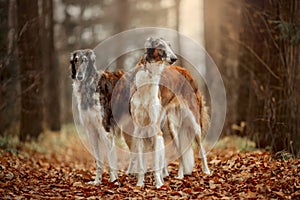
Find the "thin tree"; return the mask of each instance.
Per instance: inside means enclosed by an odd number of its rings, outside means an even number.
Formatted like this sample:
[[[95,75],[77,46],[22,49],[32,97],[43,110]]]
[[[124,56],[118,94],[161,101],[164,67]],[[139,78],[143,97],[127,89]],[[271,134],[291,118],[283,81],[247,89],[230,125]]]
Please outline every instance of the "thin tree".
[[[21,80],[20,79],[21,87],[21,110],[20,133],[20,140],[23,141],[30,139],[36,139],[43,130],[42,126],[43,118],[43,112],[42,105],[43,107],[42,84],[42,73],[41,54],[39,30],[39,23],[38,0],[17,0],[18,37],[18,42],[20,70]]]
[[[8,90],[7,86],[10,78],[7,74],[8,74],[8,71],[5,60],[6,60],[8,44],[8,28],[9,6],[9,1],[7,0],[5,1],[1,1],[0,4],[0,16],[2,20],[1,19],[0,28],[0,44],[1,48],[0,49],[0,122],[1,120],[0,127],[0,135],[4,134],[3,133],[7,128],[10,124],[10,120],[7,117],[7,113],[6,109],[8,104],[8,100],[7,98],[8,94]]]
[[[45,122],[48,128],[53,131],[59,131],[61,127],[60,104],[60,94],[59,90],[60,84],[60,77],[57,60],[56,53],[54,45],[54,38],[53,7],[53,0],[42,0],[41,35],[42,39],[43,37],[42,44],[43,49],[42,53],[43,63],[42,61],[44,72],[44,83],[45,89],[44,93],[45,105]]]
[[[4,0],[0,2],[0,16],[1,20],[0,25],[0,123],[0,135],[5,134],[10,134],[8,131],[17,123],[19,112],[19,99],[17,93],[18,88],[19,84],[18,79],[18,71],[16,51],[16,36],[15,32],[16,24],[16,17],[15,0]]]

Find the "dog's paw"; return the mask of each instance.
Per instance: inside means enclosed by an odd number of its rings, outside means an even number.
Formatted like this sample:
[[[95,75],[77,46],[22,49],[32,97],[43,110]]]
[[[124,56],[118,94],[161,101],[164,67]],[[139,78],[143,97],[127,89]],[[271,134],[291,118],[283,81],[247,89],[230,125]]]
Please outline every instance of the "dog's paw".
[[[179,179],[183,179],[184,177],[183,168],[181,167],[179,167],[178,172],[178,174],[176,178]]]
[[[100,185],[101,183],[101,181],[99,180],[96,180],[88,182],[88,184],[93,185]]]
[[[211,175],[211,173],[209,169],[207,168],[202,168],[202,170],[205,174],[210,175]]]
[[[144,182],[139,182],[136,184],[137,185],[135,186],[142,187],[144,186]]]
[[[116,186],[120,186],[121,185],[119,181],[115,181],[112,183]]]
[[[112,173],[110,175],[110,182],[112,182],[116,181],[118,176],[116,175],[118,174]]]
[[[184,175],[178,175],[177,174],[176,179],[183,179],[184,177]]]
[[[164,168],[163,169],[162,175],[163,177],[161,178],[164,178],[170,175],[169,174],[167,167],[166,167]]]
[[[163,183],[159,181],[160,182],[156,183],[156,187],[157,189],[161,188],[164,184]]]
[[[141,187],[145,186],[144,185],[144,178],[139,178],[136,186]]]

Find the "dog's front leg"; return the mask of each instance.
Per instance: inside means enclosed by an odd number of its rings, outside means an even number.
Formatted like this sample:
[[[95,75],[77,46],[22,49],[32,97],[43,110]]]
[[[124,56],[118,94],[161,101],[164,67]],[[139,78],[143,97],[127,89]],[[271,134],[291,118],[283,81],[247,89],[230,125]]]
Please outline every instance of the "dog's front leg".
[[[90,181],[89,184],[100,184],[102,180],[103,166],[103,160],[99,152],[99,138],[97,134],[98,133],[90,132],[88,133],[89,137],[92,148],[93,153],[95,161],[96,167],[96,176],[94,181]]]
[[[103,165],[101,161],[96,159],[95,158],[96,170],[96,174],[95,179],[94,181],[90,181],[89,184],[93,184],[98,185],[96,184],[101,184],[102,178],[103,169]]]
[[[127,176],[128,175],[136,172],[134,172],[135,167],[134,166],[136,165],[137,157],[135,152],[133,152],[133,149],[130,149],[131,153],[130,151],[130,159],[128,168],[126,172]]]
[[[145,162],[144,164],[143,151],[143,138],[137,138],[136,141],[138,163],[137,162],[138,170],[137,168],[138,172],[138,177],[137,186],[143,186],[144,184],[144,166]]]
[[[161,133],[160,129],[158,135],[155,136],[154,157],[154,167],[155,175],[154,173],[155,179],[156,188],[160,188],[163,184],[163,176],[162,171],[165,166],[165,159],[164,140],[162,135],[162,131]]]
[[[169,176],[168,168],[168,164],[166,159],[165,162],[164,167],[162,173],[162,177],[164,178],[168,176]]]

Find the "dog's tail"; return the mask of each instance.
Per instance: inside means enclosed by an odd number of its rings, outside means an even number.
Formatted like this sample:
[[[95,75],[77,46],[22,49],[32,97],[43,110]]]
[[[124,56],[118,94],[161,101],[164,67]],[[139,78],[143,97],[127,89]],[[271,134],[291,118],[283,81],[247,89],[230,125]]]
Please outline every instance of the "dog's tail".
[[[203,139],[206,135],[210,126],[210,119],[208,111],[208,109],[205,105],[205,101],[203,96],[201,94],[198,98],[200,117],[201,134],[201,135]],[[196,92],[199,93],[199,92],[200,91]],[[198,97],[198,94],[197,95]]]

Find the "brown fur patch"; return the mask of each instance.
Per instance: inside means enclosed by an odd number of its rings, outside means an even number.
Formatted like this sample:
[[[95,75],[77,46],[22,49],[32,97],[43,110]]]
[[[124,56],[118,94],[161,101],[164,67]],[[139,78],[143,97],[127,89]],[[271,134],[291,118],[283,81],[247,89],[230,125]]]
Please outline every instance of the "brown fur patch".
[[[205,107],[205,102],[196,82],[188,70],[178,66],[169,66],[162,72],[161,83],[162,87],[160,87],[162,98],[162,104],[164,108],[171,100],[176,97],[175,93],[183,97],[187,102],[187,104],[197,120],[200,125],[202,129],[203,135],[205,135],[209,127],[209,117],[207,111]],[[163,86],[164,85],[168,86],[168,88]],[[176,91],[174,92],[171,91]]]
[[[205,102],[203,97],[198,87],[196,82],[191,75],[188,70],[178,66],[169,66],[162,72],[160,91],[160,97],[162,102],[162,106],[164,107],[175,98],[175,93],[171,91],[176,91],[176,93],[181,95],[187,102],[187,104],[194,115],[200,125],[202,129],[202,136],[204,136],[208,129],[210,121],[209,116],[205,107]],[[111,72],[105,71],[100,77],[98,85],[97,90],[100,94],[100,101],[104,111],[103,125],[108,131],[116,125],[115,123],[116,119],[118,121],[122,116],[122,112],[127,112],[128,106],[129,105],[125,105],[128,100],[135,91],[135,88],[131,84],[135,77],[135,73],[140,66],[139,64],[145,63],[145,60],[142,58],[139,63],[135,69],[133,73],[125,73],[122,71]],[[118,100],[120,108],[119,116],[113,116],[111,108],[111,101],[112,93],[115,88],[115,94],[117,95],[116,99]],[[123,133],[124,138],[129,147],[131,143],[131,135]],[[116,89],[115,86],[118,81],[119,81],[119,85]],[[163,85],[167,85],[169,88],[162,86]],[[146,124],[148,122],[142,122]],[[185,81],[181,81],[184,79]]]
[[[110,131],[110,128],[115,125],[115,122],[113,118],[111,107],[111,102],[113,90],[114,89],[116,84],[121,78],[124,74],[124,72],[120,70],[119,71],[113,72],[104,71],[101,75],[98,84],[96,92],[100,93],[100,103],[103,109],[104,114],[102,123],[106,131]]]

